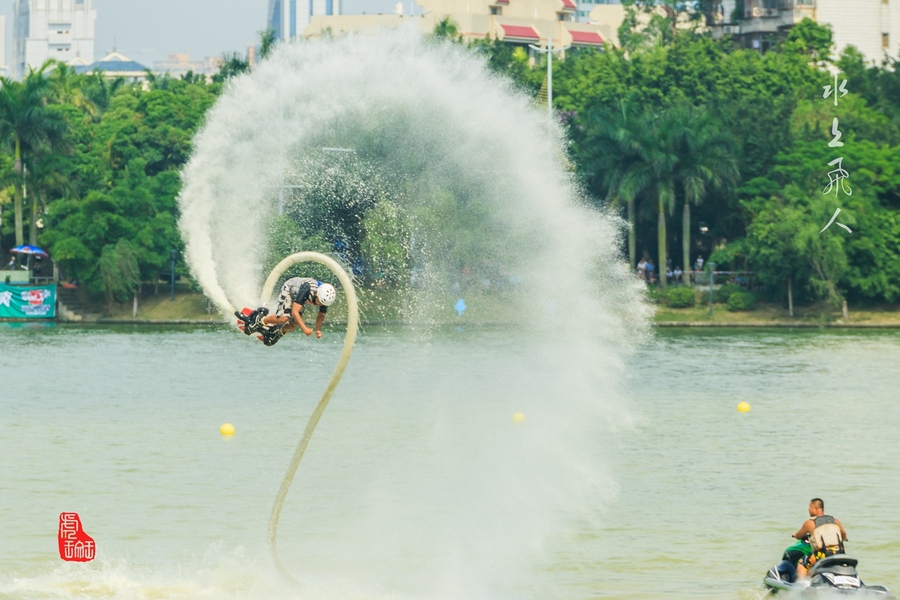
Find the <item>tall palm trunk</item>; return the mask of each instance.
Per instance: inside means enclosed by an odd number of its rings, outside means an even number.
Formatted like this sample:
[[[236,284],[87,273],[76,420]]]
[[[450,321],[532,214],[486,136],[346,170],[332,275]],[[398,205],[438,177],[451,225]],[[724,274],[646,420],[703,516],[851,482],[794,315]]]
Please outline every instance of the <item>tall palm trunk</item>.
[[[635,201],[633,198],[627,201],[627,213],[629,228],[628,242],[629,250],[630,268],[634,269],[637,263],[636,258],[636,243],[635,220]]]
[[[789,276],[787,280],[788,301],[789,307],[789,315],[792,319],[794,316],[793,302],[792,283],[792,276]]]
[[[15,142],[15,154],[14,171],[16,176],[14,183],[14,200],[16,245],[20,246],[24,244],[23,212],[23,193],[21,177],[22,173],[21,146],[20,139],[16,135]]]
[[[687,272],[690,264],[690,223],[691,219],[690,214],[690,206],[689,202],[685,201],[683,212],[683,230],[682,234],[683,256],[683,271]]]
[[[32,189],[31,212],[29,238],[29,244],[37,246],[37,230],[38,208],[37,195]]]
[[[667,258],[666,249],[666,226],[664,213],[665,208],[661,197],[659,203],[658,228],[658,261],[657,270],[661,287],[665,288],[667,284],[666,273],[666,262]]]

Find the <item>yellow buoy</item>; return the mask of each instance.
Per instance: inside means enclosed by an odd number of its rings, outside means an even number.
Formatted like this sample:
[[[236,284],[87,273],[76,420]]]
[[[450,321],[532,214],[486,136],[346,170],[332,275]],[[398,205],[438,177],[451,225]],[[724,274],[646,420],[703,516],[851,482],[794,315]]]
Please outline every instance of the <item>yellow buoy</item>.
[[[523,423],[525,420],[525,415],[521,412],[515,412],[512,417],[513,422],[516,423]]]
[[[233,425],[229,423],[224,423],[220,428],[220,434],[227,436],[231,436],[235,434],[235,429]]]
[[[737,406],[738,413],[739,412],[745,413],[751,411],[751,406],[748,402],[744,401],[741,401]]]

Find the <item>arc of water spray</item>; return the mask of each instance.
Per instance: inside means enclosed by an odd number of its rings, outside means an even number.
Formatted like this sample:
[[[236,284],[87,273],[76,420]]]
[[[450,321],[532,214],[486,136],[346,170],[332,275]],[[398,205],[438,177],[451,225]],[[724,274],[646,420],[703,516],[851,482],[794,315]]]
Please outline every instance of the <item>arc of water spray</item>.
[[[264,283],[261,298],[263,304],[268,303],[276,284],[283,273],[294,264],[301,262],[314,262],[324,265],[332,271],[341,283],[346,296],[348,308],[348,320],[343,349],[333,372],[318,403],[311,415],[293,456],[275,499],[268,526],[268,544],[277,568],[290,581],[300,584],[280,561],[277,549],[277,529],[283,504],[305,451],[320,419],[331,398],[342,376],[351,354],[355,343],[358,327],[358,310],[356,294],[351,278],[339,263],[326,255],[314,252],[300,252],[288,256],[276,265]]]

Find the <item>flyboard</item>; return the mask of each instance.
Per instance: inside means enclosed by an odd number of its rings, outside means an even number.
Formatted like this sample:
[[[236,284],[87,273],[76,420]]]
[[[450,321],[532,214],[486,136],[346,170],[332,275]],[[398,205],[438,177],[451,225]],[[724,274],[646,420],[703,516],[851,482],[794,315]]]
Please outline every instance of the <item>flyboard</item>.
[[[282,563],[279,557],[277,547],[277,531],[282,507],[302,458],[318,423],[332,396],[342,376],[354,347],[358,328],[358,304],[354,286],[350,277],[339,263],[326,255],[314,252],[300,252],[288,256],[275,266],[264,283],[260,299],[261,306],[270,301],[276,284],[285,271],[293,265],[302,262],[313,262],[323,265],[331,270],[340,282],[346,296],[348,311],[347,328],[342,351],[334,370],[318,402],[309,419],[291,460],[275,499],[268,525],[268,545],[276,566],[285,578],[299,585],[299,583]]]

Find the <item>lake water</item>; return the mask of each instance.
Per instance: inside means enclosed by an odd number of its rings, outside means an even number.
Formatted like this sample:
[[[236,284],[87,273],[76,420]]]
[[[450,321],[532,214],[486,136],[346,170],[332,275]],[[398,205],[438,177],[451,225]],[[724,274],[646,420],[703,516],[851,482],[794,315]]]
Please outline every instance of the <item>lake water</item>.
[[[762,577],[804,520],[809,499],[819,495],[846,526],[864,580],[900,590],[900,516],[895,506],[900,486],[896,437],[900,429],[900,332],[724,330],[664,330],[627,360],[627,392],[569,385],[537,350],[544,342],[504,329],[450,329],[424,334],[416,330],[372,328],[364,331],[344,380],[317,430],[285,505],[279,532],[281,558],[304,585],[298,590],[280,579],[265,546],[266,528],[272,501],[300,433],[340,350],[340,334],[329,331],[321,342],[293,337],[270,349],[228,330],[0,325],[0,598],[312,598],[316,599],[697,598],[760,598]],[[98,546],[98,559],[88,564],[63,563],[56,550],[57,518],[62,511],[76,511]],[[228,440],[217,433],[222,422],[234,423],[238,433]],[[750,414],[735,411],[739,401],[752,403]],[[523,424],[510,418],[519,409],[527,416]],[[563,423],[580,422],[576,434]]]

